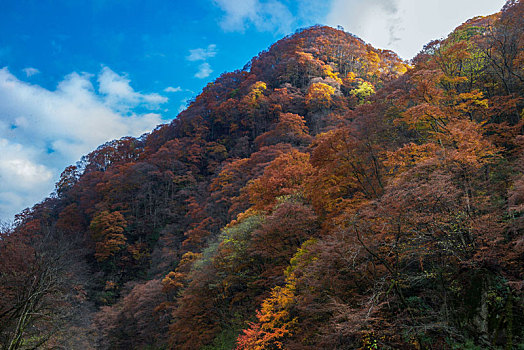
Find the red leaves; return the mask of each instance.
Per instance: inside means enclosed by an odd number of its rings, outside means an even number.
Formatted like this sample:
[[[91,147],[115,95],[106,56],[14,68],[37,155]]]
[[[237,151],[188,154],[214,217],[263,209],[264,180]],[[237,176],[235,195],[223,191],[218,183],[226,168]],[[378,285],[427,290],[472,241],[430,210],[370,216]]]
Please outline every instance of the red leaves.
[[[250,250],[255,254],[259,255],[273,264],[286,264],[304,240],[309,239],[318,228],[317,218],[312,209],[298,202],[286,201],[275,208],[271,215],[267,217],[263,225],[253,233],[252,244]]]
[[[383,167],[379,159],[379,148],[359,139],[358,135],[351,128],[340,128],[330,132],[318,135],[313,145],[312,162],[315,171],[312,176],[308,178],[308,196],[317,211],[329,215],[338,214],[344,210],[355,210],[365,201],[380,195],[382,191],[382,179]]]
[[[308,132],[309,131],[304,118],[296,114],[288,113],[280,114],[279,121],[274,127],[274,129],[259,136],[255,139],[255,144],[259,150],[262,146],[268,146],[280,143],[289,143],[295,146],[307,145],[312,139]]]
[[[521,175],[522,130],[522,25],[522,3],[511,0],[500,17],[478,18],[459,27],[449,38],[429,44],[402,79],[387,83],[408,69],[392,52],[377,50],[351,35],[326,27],[315,27],[279,42],[251,62],[251,71],[228,72],[209,85],[171,125],[162,126],[143,139],[128,138],[106,144],[85,157],[86,171],[82,176],[74,166],[66,169],[57,185],[58,198],[44,203],[18,217],[15,239],[4,235],[0,241],[0,278],[10,277],[14,287],[0,285],[7,302],[0,301],[1,313],[31,277],[36,248],[43,233],[56,228],[71,235],[85,233],[88,222],[98,264],[91,265],[108,285],[95,281],[94,292],[122,297],[113,308],[104,308],[98,318],[111,347],[131,348],[136,336],[140,344],[163,342],[170,313],[174,319],[169,331],[172,348],[197,349],[213,342],[219,334],[232,334],[255,318],[238,338],[238,349],[375,347],[396,348],[419,347],[426,337],[437,347],[447,342],[488,337],[475,331],[481,317],[490,328],[492,346],[514,335],[510,315],[522,311],[505,286],[519,286],[522,278],[524,182]],[[463,297],[472,293],[468,274],[483,276],[476,293],[493,299],[482,307],[469,305]],[[150,282],[125,285],[125,280],[155,275]],[[477,310],[489,310],[490,316],[479,316]]]
[[[278,197],[299,193],[303,193],[306,180],[312,173],[312,167],[309,161],[309,154],[303,153],[295,150],[282,155],[277,158],[267,166],[262,176],[250,182],[246,188],[250,201],[255,209],[269,210],[275,204]]]
[[[131,286],[130,292],[115,305],[103,307],[96,315],[94,321],[103,336],[102,339],[102,344],[109,345],[120,348],[130,348],[138,346],[146,346],[152,342],[161,343],[166,342],[167,322],[169,316],[165,310],[156,308],[166,298],[162,291],[162,287],[161,283],[157,278],[149,281]]]

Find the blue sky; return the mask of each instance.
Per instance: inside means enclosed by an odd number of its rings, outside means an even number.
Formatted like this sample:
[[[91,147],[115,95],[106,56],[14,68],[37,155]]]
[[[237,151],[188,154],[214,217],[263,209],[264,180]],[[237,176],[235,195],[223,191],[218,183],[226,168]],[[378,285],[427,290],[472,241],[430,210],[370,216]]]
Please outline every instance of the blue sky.
[[[476,15],[485,15],[498,11],[504,4],[504,0],[303,0],[196,0],[190,1],[142,0],[0,0],[0,149],[0,220],[11,220],[15,213],[41,200],[52,191],[62,169],[106,141],[128,135],[137,136],[152,129],[158,124],[172,120],[189,99],[197,95],[206,84],[224,72],[242,68],[249,60],[277,40],[301,27],[317,24],[339,25],[378,47],[393,49],[406,59],[410,59],[430,40],[444,36],[460,23]]]

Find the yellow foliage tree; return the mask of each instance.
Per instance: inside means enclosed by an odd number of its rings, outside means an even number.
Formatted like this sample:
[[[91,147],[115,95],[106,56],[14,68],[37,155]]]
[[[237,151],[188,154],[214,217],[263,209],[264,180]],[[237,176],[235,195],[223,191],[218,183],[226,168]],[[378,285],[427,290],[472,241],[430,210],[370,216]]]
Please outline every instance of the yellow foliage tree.
[[[375,93],[375,89],[371,83],[365,81],[361,81],[358,86],[358,87],[350,91],[350,94],[357,97],[360,101],[362,101],[369,96]]]
[[[323,110],[321,109],[329,108],[332,103],[332,97],[335,92],[335,88],[323,83],[319,82],[317,83],[313,83],[308,89],[306,96],[305,102],[308,109],[313,110]]]
[[[261,81],[256,81],[250,88],[250,92],[244,97],[243,102],[248,105],[254,108],[258,108],[258,102],[259,98],[263,95],[263,93],[267,88],[267,87],[266,83]]]

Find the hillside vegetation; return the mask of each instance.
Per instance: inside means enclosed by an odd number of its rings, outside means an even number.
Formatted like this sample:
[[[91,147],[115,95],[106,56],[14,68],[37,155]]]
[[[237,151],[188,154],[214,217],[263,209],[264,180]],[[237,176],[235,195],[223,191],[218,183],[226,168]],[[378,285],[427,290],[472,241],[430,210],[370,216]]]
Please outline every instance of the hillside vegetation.
[[[170,124],[162,125],[141,138],[125,138],[106,143],[63,172],[53,196],[18,215],[14,227],[3,228],[0,238],[0,349],[319,349],[523,349],[524,341],[524,4],[510,0],[498,14],[468,20],[444,39],[431,42],[408,64],[391,51],[377,50],[353,35],[324,26],[309,27],[281,40],[257,56],[241,70],[224,74],[208,85]]]

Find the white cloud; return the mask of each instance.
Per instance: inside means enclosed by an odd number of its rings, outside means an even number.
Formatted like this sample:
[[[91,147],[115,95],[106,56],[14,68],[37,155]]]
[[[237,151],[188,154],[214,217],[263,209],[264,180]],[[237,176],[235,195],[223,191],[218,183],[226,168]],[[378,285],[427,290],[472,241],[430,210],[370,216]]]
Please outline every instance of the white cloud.
[[[175,87],[173,87],[170,86],[166,88],[162,91],[169,93],[181,92],[182,90],[183,89],[179,86]]]
[[[352,0],[333,0],[330,11],[325,20],[326,23],[332,26],[342,25],[347,31],[359,36],[364,40],[379,48],[393,50],[406,60],[414,57],[422,48],[425,44],[432,40],[444,37],[456,27],[468,19],[480,15],[486,15],[499,11],[504,4],[506,0],[441,0],[437,1],[431,0],[370,0],[366,1]]]
[[[201,64],[200,63],[198,72],[194,75],[197,79],[198,78],[202,79],[207,77],[214,71],[210,68],[212,67],[206,62],[205,62]]]
[[[37,154],[33,149],[25,149],[22,145],[10,142],[6,139],[0,137],[0,148],[4,151],[0,153],[0,176],[3,182],[8,182],[12,184],[11,188],[30,190],[37,184],[43,181],[48,181],[52,178],[52,173],[45,165],[37,164],[33,161]]]
[[[158,109],[160,104],[167,102],[167,98],[156,93],[148,94],[137,93],[130,85],[130,80],[125,76],[118,75],[109,68],[104,66],[98,77],[99,88],[98,92],[105,95],[105,101],[111,108],[119,111],[126,112],[130,109],[142,105],[149,109]]]
[[[189,56],[187,56],[187,60],[190,61],[204,61],[215,56],[217,52],[215,44],[211,44],[206,48],[201,48],[193,49],[189,50]]]
[[[30,67],[26,67],[28,68],[24,68],[23,71],[26,75],[28,77],[30,77],[39,73],[41,72],[38,69]]]
[[[215,56],[217,52],[215,44],[211,44],[206,48],[200,48],[189,50],[189,55],[185,58],[189,61],[203,61],[198,67],[197,73],[193,76],[200,79],[207,78],[213,71],[210,65],[206,60]]]
[[[286,35],[292,28],[294,18],[287,6],[280,2],[275,0],[266,1],[256,0],[214,0],[214,3],[222,9],[225,13],[220,23],[223,30],[228,31],[238,31],[242,32],[251,25],[254,25],[257,30],[262,31],[275,31]]]
[[[139,114],[131,112],[134,107],[156,108],[168,99],[157,94],[143,94],[132,90],[128,77],[123,77],[104,67],[97,77],[98,89],[92,83],[93,75],[85,74],[71,73],[60,82],[55,90],[50,90],[20,80],[5,68],[0,69],[0,219],[11,219],[15,213],[41,200],[53,190],[55,183],[64,167],[75,162],[104,142],[125,136],[138,136],[153,129],[157,125],[161,123],[161,116],[155,113]]]

